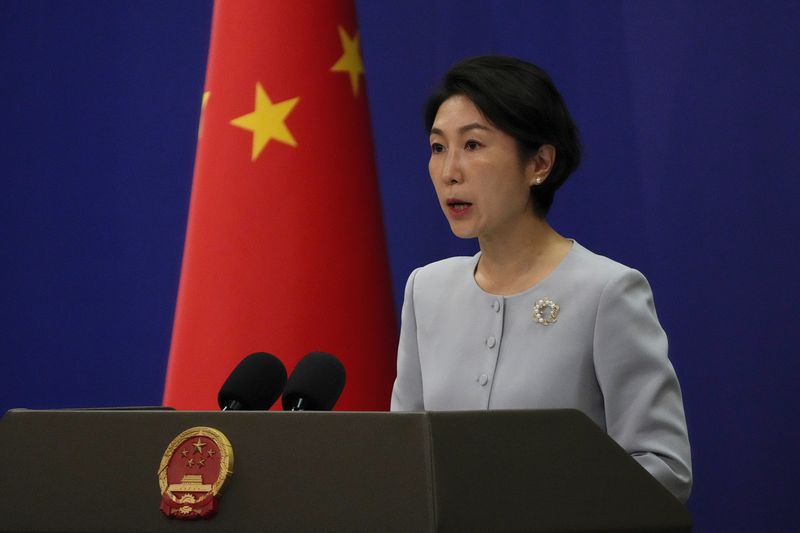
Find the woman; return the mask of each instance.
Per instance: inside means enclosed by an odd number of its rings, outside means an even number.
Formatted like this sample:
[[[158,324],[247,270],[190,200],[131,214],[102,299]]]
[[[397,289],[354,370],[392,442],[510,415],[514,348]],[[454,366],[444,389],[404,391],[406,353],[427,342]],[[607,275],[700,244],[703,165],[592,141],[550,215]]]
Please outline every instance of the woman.
[[[593,253],[556,232],[545,220],[555,192],[579,164],[580,154],[577,131],[561,97],[547,74],[535,66],[510,57],[488,56],[463,60],[448,72],[440,89],[428,100],[425,116],[431,147],[429,170],[438,199],[455,236],[478,239],[480,252],[473,257],[454,257],[414,270],[406,284],[392,411],[575,408],[587,414],[679,499],[687,501],[691,485],[690,452],[679,384],[667,355],[667,338],[657,319],[649,284],[640,272]]]

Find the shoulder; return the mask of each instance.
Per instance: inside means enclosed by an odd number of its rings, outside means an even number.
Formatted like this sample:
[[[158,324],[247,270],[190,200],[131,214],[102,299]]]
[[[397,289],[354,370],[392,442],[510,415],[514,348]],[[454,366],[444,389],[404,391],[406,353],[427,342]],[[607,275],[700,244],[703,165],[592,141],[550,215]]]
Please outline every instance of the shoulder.
[[[416,269],[410,274],[405,290],[406,298],[410,296],[415,298],[430,302],[441,301],[442,298],[452,298],[457,295],[471,294],[474,290],[473,272],[478,259],[478,255],[470,257],[463,256],[452,257],[434,262]]]
[[[607,279],[616,277],[627,271],[635,270],[608,257],[592,252],[575,241],[572,253],[576,267],[599,278],[603,278]]]
[[[581,247],[576,250],[577,256],[571,273],[576,285],[595,301],[598,314],[602,313],[601,321],[612,319],[618,311],[621,320],[630,322],[633,316],[648,315],[654,317],[656,316],[651,285],[640,271]],[[617,326],[623,327],[622,323]]]
[[[467,274],[472,275],[477,260],[477,256],[456,256],[437,261],[418,268],[411,275],[419,282],[425,283],[430,282],[434,283],[451,279],[460,274]]]
[[[591,251],[575,242],[571,251],[555,272],[543,285],[542,289],[554,294],[560,294],[563,299],[588,312],[597,312],[601,308],[618,301],[621,296],[634,295],[637,299],[647,302],[652,300],[652,292],[646,279],[638,270]]]
[[[602,255],[593,252],[575,242],[565,269],[567,275],[572,278],[575,283],[587,287],[593,287],[601,291],[625,281],[639,280],[647,283],[642,273],[635,269]]]

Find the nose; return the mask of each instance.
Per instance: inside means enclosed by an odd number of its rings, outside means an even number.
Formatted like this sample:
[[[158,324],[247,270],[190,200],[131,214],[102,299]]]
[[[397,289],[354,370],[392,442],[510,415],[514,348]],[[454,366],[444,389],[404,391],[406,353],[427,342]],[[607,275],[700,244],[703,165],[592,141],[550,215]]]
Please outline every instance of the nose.
[[[440,160],[441,167],[439,170],[439,180],[444,184],[451,185],[463,182],[463,176],[460,158],[457,150],[448,150]]]

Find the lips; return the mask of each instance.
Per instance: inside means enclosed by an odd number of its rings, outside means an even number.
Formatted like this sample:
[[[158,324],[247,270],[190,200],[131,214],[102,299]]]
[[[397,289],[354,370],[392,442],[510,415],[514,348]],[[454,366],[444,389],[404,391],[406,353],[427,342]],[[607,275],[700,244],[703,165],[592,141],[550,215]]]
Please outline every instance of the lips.
[[[469,212],[473,204],[470,202],[457,198],[448,198],[446,201],[448,212],[452,215],[457,217],[464,216]]]

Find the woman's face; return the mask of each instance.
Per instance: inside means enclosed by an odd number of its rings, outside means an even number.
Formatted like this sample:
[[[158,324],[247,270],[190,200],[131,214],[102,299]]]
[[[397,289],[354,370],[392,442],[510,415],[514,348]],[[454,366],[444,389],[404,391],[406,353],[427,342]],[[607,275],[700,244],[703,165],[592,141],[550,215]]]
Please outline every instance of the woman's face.
[[[487,120],[469,98],[462,95],[455,95],[446,100],[439,108],[430,133],[431,155],[429,163],[429,170],[440,204],[454,234],[462,238],[492,238],[508,231],[526,218],[534,216],[530,196],[530,188],[536,180],[534,164],[521,165],[515,138],[498,129]]]

